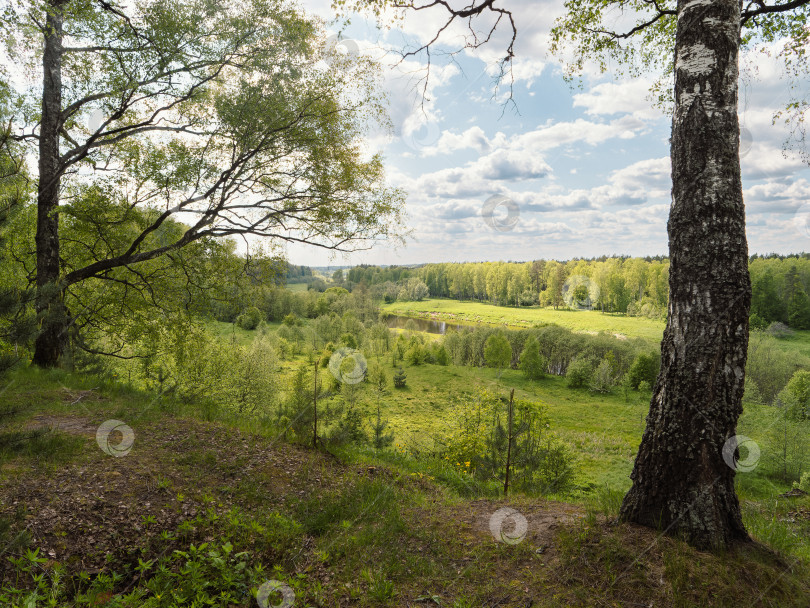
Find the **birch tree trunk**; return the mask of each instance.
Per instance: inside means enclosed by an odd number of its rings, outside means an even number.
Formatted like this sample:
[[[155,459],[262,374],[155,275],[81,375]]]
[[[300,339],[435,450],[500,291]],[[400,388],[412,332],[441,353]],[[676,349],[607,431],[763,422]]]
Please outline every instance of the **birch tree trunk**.
[[[35,343],[34,364],[44,367],[56,367],[67,342],[67,315],[63,300],[63,291],[59,285],[60,269],[59,215],[58,215],[61,168],[59,149],[59,133],[62,121],[62,83],[61,78],[63,23],[60,1],[48,4],[48,12],[45,26],[43,60],[43,98],[39,145],[39,169],[37,226],[35,239],[36,245],[37,290],[36,309],[40,322],[40,330]]]
[[[737,105],[740,10],[739,0],[679,0],[675,55],[675,109],[672,127],[672,205],[668,226],[671,263],[668,320],[662,343],[662,367],[654,390],[646,427],[631,477],[633,484],[621,508],[621,519],[667,531],[703,548],[727,546],[733,540],[748,540],[734,487],[735,471],[723,461],[723,445],[734,435],[741,407],[747,350],[750,285],[739,157],[739,132]]]

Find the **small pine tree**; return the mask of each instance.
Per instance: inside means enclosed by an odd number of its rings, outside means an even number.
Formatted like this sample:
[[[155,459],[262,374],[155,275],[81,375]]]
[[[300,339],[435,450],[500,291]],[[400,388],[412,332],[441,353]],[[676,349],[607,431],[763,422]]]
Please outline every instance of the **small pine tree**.
[[[372,363],[367,372],[367,380],[380,397],[385,393],[388,387],[388,377],[383,367],[377,363]]]
[[[393,378],[394,388],[404,388],[406,385],[406,374],[401,366],[396,373]]]
[[[309,372],[309,365],[303,365],[297,369],[292,380],[287,398],[279,412],[279,424],[285,427],[285,435],[287,429],[291,429],[298,441],[306,442],[310,439],[315,418],[315,414],[313,406],[312,376]]]
[[[373,436],[372,440],[373,446],[377,449],[381,449],[389,446],[393,443],[394,439],[393,433],[386,433],[389,423],[387,419],[383,419],[381,415],[381,409],[378,404],[376,415],[376,418],[372,424],[372,430]]]

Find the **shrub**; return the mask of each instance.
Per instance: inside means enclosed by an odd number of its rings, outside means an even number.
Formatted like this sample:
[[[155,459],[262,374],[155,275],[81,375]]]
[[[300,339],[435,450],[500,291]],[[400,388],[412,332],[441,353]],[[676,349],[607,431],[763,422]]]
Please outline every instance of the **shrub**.
[[[777,340],[766,333],[756,332],[750,336],[748,351],[748,358],[746,368],[746,377],[755,382],[761,394],[764,403],[771,403],[782,388],[786,385],[797,368],[805,365],[808,359],[786,353],[781,349]]]
[[[562,491],[568,487],[573,478],[572,457],[570,449],[550,433],[547,407],[542,403],[519,400],[512,402],[485,389],[480,389],[470,397],[464,397],[452,410],[448,433],[441,442],[446,446],[445,459],[478,480],[485,481],[493,479],[503,480],[506,472],[507,453],[509,452],[510,488],[526,492]],[[510,408],[512,417],[511,440],[509,430]]]
[[[368,369],[367,376],[367,380],[374,390],[381,395],[386,392],[388,385],[388,378],[383,366],[376,362],[372,362]]]
[[[253,306],[244,310],[237,318],[236,322],[239,327],[246,330],[254,330],[263,319],[263,315],[257,307]]]
[[[743,400],[748,403],[763,404],[764,402],[762,395],[755,381],[754,381],[748,377],[745,378]]]
[[[635,390],[638,390],[640,383],[644,381],[651,385],[655,382],[659,365],[656,359],[652,354],[640,353],[635,358],[628,371],[627,377],[630,387]]]
[[[590,390],[601,393],[609,393],[615,384],[615,378],[611,362],[607,358],[602,360],[592,374],[589,384]]]
[[[783,390],[779,393],[778,398],[788,409],[790,417],[796,419],[805,419],[810,418],[810,371],[798,370],[793,375]]]
[[[323,368],[327,367],[335,348],[334,344],[332,342],[328,342],[324,347],[319,360],[319,367]]]
[[[535,336],[531,336],[526,342],[520,357],[520,367],[527,378],[534,380],[544,378],[546,369],[547,362],[543,356],[539,353],[539,344]]]
[[[423,363],[425,359],[425,354],[424,350],[421,345],[417,343],[413,343],[404,354],[404,359],[408,364],[413,365],[419,365]]]
[[[406,385],[406,374],[401,366],[393,377],[394,388],[404,388]]]
[[[484,348],[484,358],[487,366],[500,369],[506,367],[510,364],[512,356],[512,349],[510,343],[501,332],[489,336],[486,340]]]
[[[329,443],[334,444],[344,444],[348,443],[363,444],[368,442],[368,438],[364,426],[364,417],[357,407],[348,407],[329,434],[328,439]],[[354,386],[352,385],[343,385],[346,386]]]
[[[344,333],[341,337],[341,342],[347,347],[353,349],[357,349],[358,345],[355,336],[349,333]]]
[[[750,316],[749,321],[749,326],[751,330],[757,330],[761,331],[768,328],[768,322],[760,316],[755,313]]]
[[[779,322],[774,322],[769,325],[767,329],[767,333],[778,339],[786,339],[791,337],[796,333],[783,323]]]
[[[295,314],[296,313],[290,313],[284,317],[282,322],[285,325],[292,327],[292,326],[301,325],[301,322]]]
[[[567,386],[571,388],[583,388],[589,385],[593,373],[593,369],[591,363],[585,359],[574,359],[569,365],[566,374]]]
[[[799,483],[799,489],[804,491],[810,493],[810,471],[809,471],[802,474],[801,479]]]

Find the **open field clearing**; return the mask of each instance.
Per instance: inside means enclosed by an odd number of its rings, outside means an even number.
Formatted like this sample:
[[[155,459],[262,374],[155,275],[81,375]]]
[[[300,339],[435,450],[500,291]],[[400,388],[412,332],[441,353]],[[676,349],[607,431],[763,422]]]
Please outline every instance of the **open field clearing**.
[[[640,337],[659,343],[665,326],[664,321],[638,317],[631,317],[621,314],[604,314],[597,311],[544,308],[537,306],[515,308],[470,301],[462,302],[450,299],[426,299],[419,302],[397,302],[381,305],[381,312],[416,317],[432,317],[454,322],[509,326],[514,328],[529,327],[538,324],[556,324],[579,332],[596,333],[604,331],[630,337]]]

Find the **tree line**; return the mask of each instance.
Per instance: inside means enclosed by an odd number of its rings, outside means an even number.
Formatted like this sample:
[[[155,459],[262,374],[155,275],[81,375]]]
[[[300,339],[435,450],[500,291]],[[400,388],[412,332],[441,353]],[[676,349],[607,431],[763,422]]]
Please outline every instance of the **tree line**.
[[[617,313],[663,319],[667,309],[668,298],[669,260],[665,258],[600,257],[595,259],[543,260],[519,262],[431,263],[416,267],[395,266],[385,267],[362,265],[349,269],[341,283],[352,291],[356,286],[369,287],[377,298],[387,302],[417,300],[427,296],[479,301],[504,306],[550,306],[556,308],[588,308],[608,313]],[[787,255],[752,256],[748,264],[752,283],[751,326],[755,329],[764,329],[774,322],[783,323],[795,329],[810,329],[810,256],[806,254]]]

